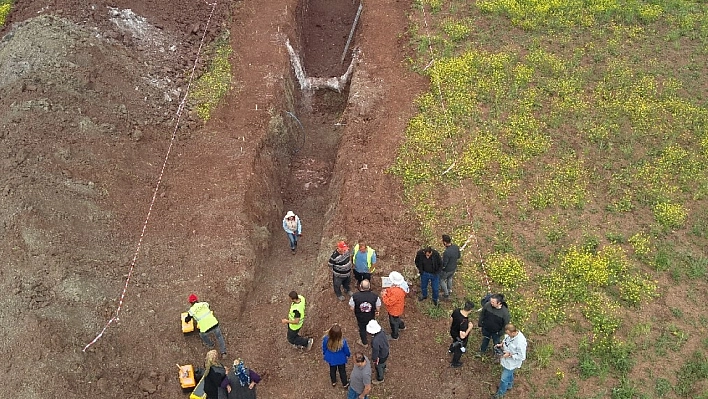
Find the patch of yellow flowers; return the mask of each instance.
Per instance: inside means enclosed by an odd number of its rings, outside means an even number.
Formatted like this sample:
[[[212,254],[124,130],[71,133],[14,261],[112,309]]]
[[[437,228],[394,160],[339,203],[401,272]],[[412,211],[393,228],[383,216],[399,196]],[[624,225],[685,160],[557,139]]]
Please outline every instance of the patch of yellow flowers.
[[[11,2],[2,3],[4,4],[0,4],[0,27],[4,26],[7,16],[10,12],[12,4]]]
[[[200,118],[205,121],[209,119],[214,109],[231,88],[231,65],[229,59],[232,52],[227,33],[225,37],[220,38],[215,41],[212,51],[212,55],[206,72],[197,79],[192,94],[192,101],[196,103],[196,111]]]
[[[677,229],[683,227],[686,221],[688,214],[684,206],[680,204],[667,202],[659,202],[654,207],[654,216],[658,224],[663,227],[669,229]]]
[[[515,288],[529,280],[525,270],[523,262],[520,257],[509,253],[499,254],[495,253],[495,254],[490,255],[487,261],[489,277],[495,282],[506,288]]]

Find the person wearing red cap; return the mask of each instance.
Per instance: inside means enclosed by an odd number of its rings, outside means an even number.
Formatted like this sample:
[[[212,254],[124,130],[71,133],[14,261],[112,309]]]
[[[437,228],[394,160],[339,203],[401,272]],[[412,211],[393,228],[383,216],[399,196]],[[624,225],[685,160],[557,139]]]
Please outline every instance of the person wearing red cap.
[[[208,336],[209,333],[213,333],[218,343],[222,359],[227,357],[226,347],[223,335],[220,329],[218,321],[211,310],[207,302],[200,302],[195,294],[190,294],[188,300],[191,306],[185,319],[185,322],[189,322],[193,319],[197,322],[197,326],[199,330],[199,334],[205,345],[210,348],[214,348],[214,344]]]
[[[332,270],[333,276],[333,286],[334,292],[340,301],[346,299],[342,293],[341,288],[344,288],[349,296],[354,295],[350,289],[351,275],[352,266],[351,253],[345,241],[339,241],[335,250],[330,257],[328,262],[329,266]]]

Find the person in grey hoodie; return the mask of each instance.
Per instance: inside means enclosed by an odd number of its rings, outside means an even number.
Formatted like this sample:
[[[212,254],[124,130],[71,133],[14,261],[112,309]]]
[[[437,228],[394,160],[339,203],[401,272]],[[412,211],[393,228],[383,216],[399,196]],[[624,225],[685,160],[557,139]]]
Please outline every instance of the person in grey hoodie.
[[[501,381],[498,389],[494,396],[494,399],[502,398],[507,391],[513,387],[514,371],[520,367],[526,358],[527,339],[513,324],[506,324],[505,329],[506,335],[504,341],[494,346],[504,351],[500,361],[502,368]]]
[[[386,362],[390,353],[390,348],[388,338],[377,321],[372,319],[367,325],[367,332],[373,336],[371,341],[372,351],[371,361],[373,362],[376,370],[376,379],[371,381],[374,384],[379,384],[384,382],[384,374],[386,367]]]
[[[507,304],[504,300],[503,294],[494,294],[482,308],[479,315],[478,325],[481,329],[481,332],[483,337],[480,349],[480,356],[484,355],[487,351],[490,339],[496,345],[500,343],[504,328],[510,321],[510,315]]]
[[[442,241],[445,249],[442,255],[442,271],[440,277],[440,287],[443,293],[443,300],[449,300],[449,297],[452,293],[452,285],[453,277],[456,271],[461,254],[459,246],[457,244],[453,243],[450,236],[445,233],[442,237]]]

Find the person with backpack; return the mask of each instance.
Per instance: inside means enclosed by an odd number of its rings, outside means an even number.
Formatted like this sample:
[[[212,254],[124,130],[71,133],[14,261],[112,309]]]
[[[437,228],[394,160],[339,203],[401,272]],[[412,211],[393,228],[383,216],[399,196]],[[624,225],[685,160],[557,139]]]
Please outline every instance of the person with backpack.
[[[506,303],[502,294],[495,294],[490,296],[488,301],[484,303],[480,312],[478,322],[483,337],[480,349],[479,357],[485,355],[489,345],[490,339],[496,345],[500,343],[504,328],[510,322],[510,315],[507,303]]]
[[[469,336],[473,328],[473,323],[469,323],[468,317],[474,308],[474,304],[467,300],[463,309],[457,308],[451,313],[451,320],[450,333],[452,340],[448,352],[453,354],[451,363],[451,367],[458,368],[462,366],[461,359],[462,354],[466,352],[466,348]]]

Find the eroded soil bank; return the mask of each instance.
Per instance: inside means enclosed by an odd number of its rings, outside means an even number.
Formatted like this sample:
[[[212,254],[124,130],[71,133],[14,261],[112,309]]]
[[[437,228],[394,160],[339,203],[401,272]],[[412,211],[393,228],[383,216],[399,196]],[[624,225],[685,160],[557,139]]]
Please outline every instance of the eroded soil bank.
[[[258,396],[291,398],[294,386],[304,398],[342,397],[344,393],[329,386],[327,369],[316,350],[303,354],[286,344],[284,327],[276,322],[288,312],[285,297],[291,288],[303,292],[310,302],[304,333],[318,338],[335,320],[343,324],[350,343],[357,335],[349,309],[332,295],[326,260],[336,240],[366,238],[379,253],[379,275],[406,267],[416,247],[416,226],[400,201],[400,187],[386,172],[413,109],[412,100],[424,87],[424,81],[406,69],[404,33],[410,3],[375,0],[366,4],[354,42],[363,52],[348,94],[316,93],[311,109],[303,109],[284,45],[284,36],[299,44],[308,74],[339,76],[339,57],[358,4],[346,2],[331,16],[326,1],[294,2],[247,1],[219,3],[207,39],[229,28],[233,47],[234,88],[205,127],[187,118],[176,139],[119,320],[87,354],[80,351],[112,316],[138,241],[169,140],[177,99],[211,8],[206,2],[175,1],[168,7],[132,2],[87,4],[71,0],[54,2],[47,9],[41,2],[27,2],[10,18],[11,24],[39,14],[59,14],[63,19],[37,19],[35,31],[22,35],[19,26],[3,41],[0,73],[15,69],[15,78],[3,74],[0,122],[3,157],[0,205],[2,209],[0,257],[7,260],[0,272],[2,348],[14,370],[5,381],[25,397],[174,397],[180,395],[174,363],[201,363],[205,352],[197,336],[182,336],[176,316],[187,307],[185,299],[192,291],[211,303],[226,335],[230,356],[242,356],[250,366],[266,375]],[[445,323],[421,319],[414,302],[408,304],[411,327],[406,337],[393,345],[389,379],[374,394],[388,397],[449,397],[460,375],[447,375],[445,353],[431,336],[446,329]],[[132,10],[165,36],[157,46],[119,28],[107,6]],[[302,215],[306,230],[299,254],[290,256],[280,224],[284,212],[291,208]],[[306,146],[293,155],[291,137],[279,128],[288,110],[302,121]],[[304,5],[318,11],[322,21],[303,13]]]

